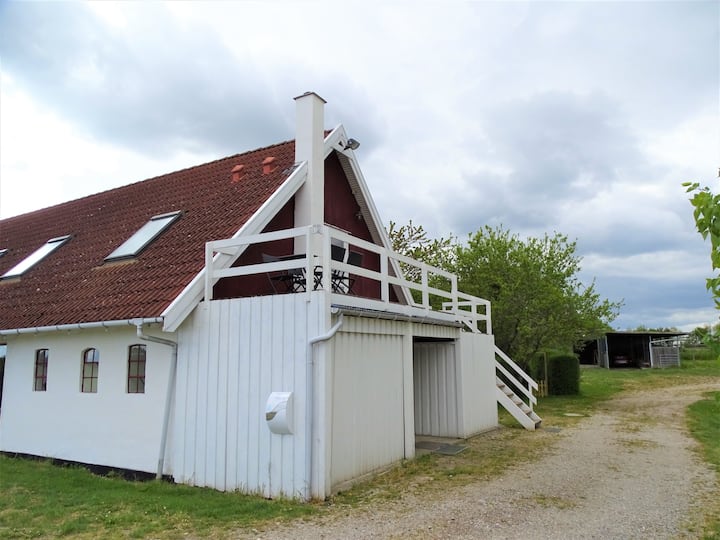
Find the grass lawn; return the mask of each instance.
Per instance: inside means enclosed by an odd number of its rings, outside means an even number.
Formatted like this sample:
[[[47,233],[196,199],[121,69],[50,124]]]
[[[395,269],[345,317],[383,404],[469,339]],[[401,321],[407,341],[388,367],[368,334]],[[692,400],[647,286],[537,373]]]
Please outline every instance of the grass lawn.
[[[720,477],[720,392],[708,393],[708,398],[692,404],[688,409],[688,420],[691,433],[701,443],[704,460],[713,465]],[[705,539],[720,539],[720,501],[715,500],[714,506],[708,505],[706,516],[705,531]]]
[[[344,506],[362,505],[398,497],[406,491],[444,490],[450,487],[501,474],[509,464],[538,459],[555,439],[552,433],[524,431],[509,415],[501,415],[501,424],[508,427],[466,441],[467,450],[455,456],[426,455],[403,463],[320,504],[306,504],[280,500],[270,501],[256,497],[154,481],[130,482],[117,477],[98,477],[79,467],[59,467],[45,461],[31,461],[0,456],[0,539],[64,537],[81,538],[175,538],[187,535],[225,537],[238,528],[262,527],[264,523],[335,511]],[[568,426],[583,419],[566,413],[587,415],[616,393],[720,379],[720,362],[715,359],[684,359],[682,367],[662,370],[622,370],[582,369],[580,395],[541,398],[537,409],[546,426]],[[703,447],[703,457],[720,471],[720,394],[715,394],[689,407],[689,427]],[[720,538],[720,502],[715,509],[709,507],[707,517],[707,538]]]
[[[578,417],[566,417],[566,413],[589,414],[604,401],[623,391],[629,392],[654,389],[720,379],[720,359],[700,355],[696,353],[687,353],[681,361],[681,367],[661,369],[605,369],[597,368],[581,369],[581,377],[580,394],[575,396],[550,396],[539,399],[537,411],[546,426],[576,422]],[[510,427],[516,427],[516,422],[508,415],[504,415],[500,422]]]
[[[241,527],[251,527],[270,520],[280,520],[308,515],[315,511],[315,506],[281,500],[269,501],[262,498],[156,481],[133,482],[117,477],[105,477],[97,476],[78,466],[56,466],[47,461],[36,461],[0,456],[0,538],[36,538],[59,537],[86,538],[175,538],[188,534],[199,536],[223,536],[224,532]]]

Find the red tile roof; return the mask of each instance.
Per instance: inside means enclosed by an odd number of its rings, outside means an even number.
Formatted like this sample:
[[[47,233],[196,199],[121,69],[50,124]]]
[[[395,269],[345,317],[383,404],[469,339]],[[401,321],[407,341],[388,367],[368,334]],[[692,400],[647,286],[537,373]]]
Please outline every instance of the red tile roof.
[[[18,279],[0,280],[0,330],[159,316],[204,266],[204,246],[206,241],[228,238],[238,231],[287,178],[294,164],[294,141],[276,145],[229,157],[8,219],[0,220],[0,249],[7,248],[7,253],[0,258],[0,276],[51,238],[68,234],[73,235],[70,240]],[[153,216],[179,210],[184,214],[133,260],[104,264],[104,258],[127,239]],[[263,175],[263,161],[270,156],[274,157],[272,172]],[[233,181],[233,168],[242,164],[242,179]]]

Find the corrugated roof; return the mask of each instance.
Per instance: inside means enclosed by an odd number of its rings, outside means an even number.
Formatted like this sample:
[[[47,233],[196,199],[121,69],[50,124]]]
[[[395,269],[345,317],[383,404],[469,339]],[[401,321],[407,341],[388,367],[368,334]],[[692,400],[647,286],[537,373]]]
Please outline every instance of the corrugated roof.
[[[69,241],[18,279],[0,280],[0,330],[158,316],[204,266],[204,246],[207,241],[227,238],[235,234],[288,177],[294,163],[294,142],[290,141],[171,173],[55,206],[0,221],[0,247],[9,250],[0,260],[0,276],[51,238],[67,234],[73,235]],[[133,260],[104,264],[104,258],[127,239],[153,216],[180,210],[184,214]],[[273,171],[263,175],[263,160],[270,156],[275,158]],[[244,165],[242,179],[233,181],[232,169],[240,164]]]

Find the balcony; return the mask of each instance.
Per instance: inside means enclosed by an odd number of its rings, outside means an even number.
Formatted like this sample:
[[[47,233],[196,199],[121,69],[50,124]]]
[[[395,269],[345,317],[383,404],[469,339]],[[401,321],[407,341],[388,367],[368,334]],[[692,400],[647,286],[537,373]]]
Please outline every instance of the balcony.
[[[206,243],[204,298],[211,301],[216,295],[216,284],[220,281],[253,276],[256,282],[265,284],[266,288],[258,288],[256,294],[329,294],[330,305],[369,311],[386,316],[396,315],[431,321],[462,324],[471,332],[492,334],[490,302],[461,292],[457,289],[457,276],[444,270],[402,255],[328,225],[313,225]],[[248,253],[254,253],[254,257],[243,257]],[[236,264],[229,266],[230,262],[237,259]]]

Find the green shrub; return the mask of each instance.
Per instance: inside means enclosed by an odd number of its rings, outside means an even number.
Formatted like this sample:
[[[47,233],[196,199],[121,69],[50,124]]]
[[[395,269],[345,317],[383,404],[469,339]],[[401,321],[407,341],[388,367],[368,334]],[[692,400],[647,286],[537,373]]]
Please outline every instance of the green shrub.
[[[580,376],[579,361],[575,355],[569,354],[561,354],[548,357],[547,367],[548,373],[548,389],[550,395],[575,395],[579,393]]]
[[[530,369],[529,374],[535,381],[539,382],[545,380],[545,357],[543,353],[539,353],[532,358],[530,362]]]
[[[538,353],[531,359],[528,373],[536,382],[545,381],[545,373],[546,365],[549,365],[549,360],[551,357],[564,356],[574,356],[573,353],[565,350],[555,349],[549,349]]]

